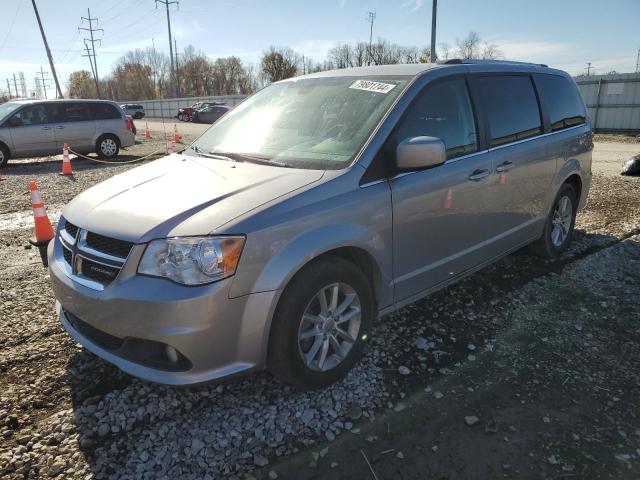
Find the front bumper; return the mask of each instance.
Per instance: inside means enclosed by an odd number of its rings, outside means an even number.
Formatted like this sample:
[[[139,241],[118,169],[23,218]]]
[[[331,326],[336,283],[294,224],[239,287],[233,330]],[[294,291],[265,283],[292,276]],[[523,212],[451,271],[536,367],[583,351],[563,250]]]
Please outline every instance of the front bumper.
[[[196,384],[264,367],[270,321],[277,295],[276,291],[257,293],[230,299],[228,293],[232,282],[230,278],[208,285],[193,287],[185,287],[163,279],[141,276],[134,273],[144,247],[140,246],[131,251],[127,262],[114,281],[100,291],[87,287],[68,275],[59,238],[55,238],[49,245],[49,268],[60,321],[69,334],[86,348],[129,374],[154,382],[175,385]],[[184,361],[173,367],[167,367],[144,355],[157,357],[157,347],[169,346],[176,350]],[[104,338],[115,340],[104,342]]]

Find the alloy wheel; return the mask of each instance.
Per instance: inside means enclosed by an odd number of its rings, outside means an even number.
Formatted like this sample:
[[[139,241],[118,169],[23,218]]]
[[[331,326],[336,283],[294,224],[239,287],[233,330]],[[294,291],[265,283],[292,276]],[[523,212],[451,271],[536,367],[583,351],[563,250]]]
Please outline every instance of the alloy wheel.
[[[566,240],[570,232],[572,220],[573,210],[572,204],[570,198],[567,196],[563,196],[558,201],[553,213],[552,222],[551,241],[555,247],[561,247]]]
[[[328,285],[320,289],[313,297],[307,306],[303,314],[298,331],[298,350],[305,365],[311,370],[324,372],[333,369],[344,360],[358,339],[361,323],[361,305],[359,296],[353,288],[345,283],[340,282]]]

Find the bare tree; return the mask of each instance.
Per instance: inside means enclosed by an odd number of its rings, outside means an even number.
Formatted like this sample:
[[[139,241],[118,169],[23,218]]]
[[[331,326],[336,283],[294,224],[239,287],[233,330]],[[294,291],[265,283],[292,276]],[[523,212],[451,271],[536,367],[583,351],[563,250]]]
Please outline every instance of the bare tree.
[[[445,42],[441,42],[438,46],[439,53],[438,54],[438,58],[441,60],[445,61],[450,59],[451,57],[451,48],[449,44]]]
[[[481,58],[484,59],[491,60],[503,58],[503,53],[496,44],[485,42],[482,49]]]
[[[271,46],[263,55],[261,61],[261,71],[266,81],[273,82],[292,77],[297,75],[301,57],[289,47],[277,47]]]
[[[481,41],[478,32],[470,31],[467,37],[461,40],[457,38],[456,43],[458,52],[457,53],[458,57],[462,59],[474,59],[479,58],[480,52],[480,45]]]

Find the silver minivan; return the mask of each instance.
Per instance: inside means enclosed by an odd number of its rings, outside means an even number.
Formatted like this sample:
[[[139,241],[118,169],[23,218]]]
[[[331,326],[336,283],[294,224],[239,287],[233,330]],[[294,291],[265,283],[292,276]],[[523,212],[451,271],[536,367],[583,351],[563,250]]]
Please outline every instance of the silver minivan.
[[[119,105],[112,101],[89,100],[28,100],[8,102],[0,105],[0,167],[5,166],[10,158],[25,158],[60,154],[65,143],[76,152],[84,154],[96,152],[101,158],[111,159],[117,157],[120,147],[129,147],[135,143],[132,120],[126,117]]]
[[[384,321],[384,315],[444,287],[527,245],[544,257],[559,257],[571,241],[576,212],[585,205],[591,180],[592,134],[582,99],[570,75],[545,66],[510,62],[452,62],[437,64],[378,66],[322,72],[277,82],[255,94],[215,123],[182,154],[174,154],[123,173],[88,189],[66,205],[47,255],[60,321],[68,333],[88,349],[133,375],[165,384],[193,384],[265,368],[285,382],[300,388],[321,387],[342,378],[360,357],[374,323]]]

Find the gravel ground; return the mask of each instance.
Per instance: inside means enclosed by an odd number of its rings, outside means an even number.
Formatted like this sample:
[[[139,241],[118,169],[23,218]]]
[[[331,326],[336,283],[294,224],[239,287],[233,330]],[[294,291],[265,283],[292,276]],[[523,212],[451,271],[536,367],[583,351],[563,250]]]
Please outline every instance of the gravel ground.
[[[302,393],[289,390],[264,372],[222,384],[185,388],[169,388],[134,379],[77,346],[58,325],[47,275],[33,249],[26,248],[31,226],[15,216],[30,209],[25,183],[32,178],[40,184],[50,213],[92,184],[124,170],[131,165],[102,166],[82,160],[74,161],[74,178],[58,176],[59,160],[11,163],[1,174],[8,178],[0,183],[0,474],[4,478],[248,478],[375,478],[448,478],[638,478],[640,474],[640,420],[638,416],[640,313],[636,292],[640,279],[640,180],[596,173],[587,208],[578,218],[575,242],[567,255],[558,261],[542,262],[521,251],[443,291],[384,318],[374,330],[366,356],[344,381],[322,391]],[[132,159],[161,145],[139,143],[129,151]]]

